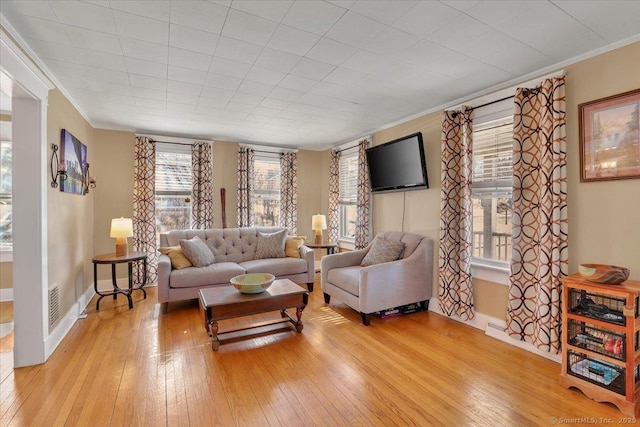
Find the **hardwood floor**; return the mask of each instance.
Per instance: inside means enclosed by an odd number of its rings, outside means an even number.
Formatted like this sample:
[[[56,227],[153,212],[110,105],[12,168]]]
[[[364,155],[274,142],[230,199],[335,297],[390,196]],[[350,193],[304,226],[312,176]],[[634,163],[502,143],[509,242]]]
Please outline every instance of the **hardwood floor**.
[[[283,332],[222,344],[218,353],[212,351],[196,301],[171,304],[168,314],[161,314],[155,288],[149,288],[147,300],[135,293],[133,310],[128,310],[125,298],[103,299],[99,313],[89,309],[89,316],[76,324],[45,365],[12,370],[11,351],[0,352],[0,425],[5,426],[109,426],[149,425],[194,426],[410,425],[501,426],[552,425],[554,419],[575,425],[577,418],[611,419],[615,425],[623,415],[610,404],[594,402],[575,389],[568,390],[557,385],[561,365],[488,337],[483,332],[433,313],[424,312],[382,320],[373,318],[369,327],[362,326],[359,315],[337,301],[325,305],[318,282],[303,315],[304,329],[300,335],[288,328]],[[222,328],[257,319],[251,318],[219,323]],[[267,319],[279,313],[260,316]]]

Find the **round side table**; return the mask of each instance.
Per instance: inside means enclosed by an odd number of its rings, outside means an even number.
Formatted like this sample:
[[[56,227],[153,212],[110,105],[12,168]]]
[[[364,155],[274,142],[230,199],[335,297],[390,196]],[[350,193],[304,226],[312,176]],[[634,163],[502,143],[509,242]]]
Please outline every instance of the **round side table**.
[[[124,295],[128,298],[129,309],[133,309],[133,303],[131,295],[134,290],[139,290],[143,292],[145,300],[147,296],[146,292],[143,288],[147,281],[147,262],[148,254],[145,252],[132,252],[122,256],[118,256],[114,253],[104,254],[94,256],[92,260],[94,267],[94,290],[99,297],[96,303],[96,310],[99,311],[99,305],[102,298],[112,295],[114,300],[116,299],[118,294]],[[106,264],[111,265],[112,277],[113,291],[99,291],[97,284],[97,268],[98,264]],[[128,288],[123,289],[118,286],[116,278],[116,265],[122,263],[128,263]],[[133,263],[143,261],[143,282],[137,287],[133,288]]]

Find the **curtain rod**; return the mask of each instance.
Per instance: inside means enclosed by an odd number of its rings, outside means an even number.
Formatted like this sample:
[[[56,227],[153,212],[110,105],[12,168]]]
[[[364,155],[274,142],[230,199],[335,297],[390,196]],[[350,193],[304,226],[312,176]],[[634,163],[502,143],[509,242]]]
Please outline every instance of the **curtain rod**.
[[[358,148],[359,144],[349,147],[338,150],[335,150],[336,153],[338,153],[349,150],[353,149]]]
[[[515,98],[515,95],[511,95],[503,98],[488,102],[474,107],[470,107],[471,110],[473,110],[488,106],[497,103],[501,102],[506,100]],[[524,91],[525,93],[532,92],[537,92],[541,89],[538,88],[534,88],[530,89],[525,87]],[[455,118],[458,114],[459,113],[455,112],[451,116]]]

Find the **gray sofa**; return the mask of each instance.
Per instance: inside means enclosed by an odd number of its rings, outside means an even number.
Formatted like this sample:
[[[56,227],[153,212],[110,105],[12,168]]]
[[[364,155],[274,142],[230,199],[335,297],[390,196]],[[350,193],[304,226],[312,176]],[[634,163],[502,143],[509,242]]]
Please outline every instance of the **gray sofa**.
[[[235,276],[248,273],[271,273],[278,279],[287,278],[298,284],[305,283],[312,292],[315,275],[313,250],[303,245],[300,249],[300,258],[287,257],[283,258],[255,259],[258,233],[271,233],[283,230],[283,227],[255,227],[196,230],[176,230],[160,235],[160,247],[179,246],[182,239],[189,239],[197,236],[204,241],[214,254],[214,263],[205,267],[189,267],[182,269],[172,269],[170,258],[166,255],[160,255],[158,262],[158,301],[163,304],[163,311],[166,311],[168,302],[198,298],[199,289],[218,286],[231,286],[230,279]]]
[[[362,267],[360,264],[371,247],[371,243],[365,249],[324,256],[321,262],[321,285],[325,301],[328,305],[332,296],[361,313],[363,325],[368,325],[372,313],[409,304],[419,303],[426,309],[433,290],[433,240],[415,234],[396,232],[385,232],[375,236],[394,241],[404,242],[404,249],[399,260]]]

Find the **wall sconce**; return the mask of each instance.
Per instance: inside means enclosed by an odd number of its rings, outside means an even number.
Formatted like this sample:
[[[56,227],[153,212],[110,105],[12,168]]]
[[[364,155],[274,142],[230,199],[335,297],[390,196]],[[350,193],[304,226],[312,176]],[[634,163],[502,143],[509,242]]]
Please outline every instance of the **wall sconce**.
[[[97,181],[95,176],[89,176],[89,170],[90,164],[86,162],[86,167],[83,174],[83,184],[85,189],[84,194],[88,194],[89,192],[89,187],[94,188],[96,187],[96,183]]]
[[[66,166],[64,164],[60,164],[58,154],[58,147],[55,143],[51,145],[52,151],[50,164],[51,176],[51,188],[58,188],[58,176],[62,182],[67,176],[66,170]]]

